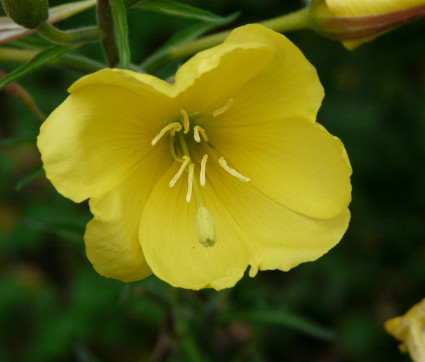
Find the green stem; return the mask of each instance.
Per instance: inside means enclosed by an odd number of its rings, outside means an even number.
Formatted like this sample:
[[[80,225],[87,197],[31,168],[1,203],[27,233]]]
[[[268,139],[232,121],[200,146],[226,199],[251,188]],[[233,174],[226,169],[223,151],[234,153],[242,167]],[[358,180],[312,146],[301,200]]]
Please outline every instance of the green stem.
[[[101,40],[103,36],[103,32],[97,27],[89,27],[77,30],[63,31],[55,27],[46,21],[35,30],[41,36],[55,44],[69,45],[83,43],[95,42]]]
[[[109,0],[97,0],[97,12],[98,24],[105,34],[105,37],[103,38],[102,45],[103,51],[108,64],[111,67],[116,67],[120,60],[118,48],[115,33],[114,25]]]
[[[105,65],[91,59],[78,54],[65,54],[59,59],[54,62],[48,63],[51,65],[61,64],[72,70],[85,74],[94,72],[99,70],[105,68]],[[28,50],[18,49],[7,47],[0,47],[0,61],[12,62],[25,63],[29,61],[42,51],[40,50]]]
[[[130,7],[136,4],[142,0],[124,0],[124,4],[126,7]]]
[[[260,24],[278,32],[283,32],[313,28],[308,14],[309,8],[307,7],[295,12],[260,22]],[[172,47],[167,51],[167,55],[172,59],[177,59],[186,57],[202,50],[216,45],[222,42],[229,34],[231,30],[218,33],[195,40],[194,41]]]

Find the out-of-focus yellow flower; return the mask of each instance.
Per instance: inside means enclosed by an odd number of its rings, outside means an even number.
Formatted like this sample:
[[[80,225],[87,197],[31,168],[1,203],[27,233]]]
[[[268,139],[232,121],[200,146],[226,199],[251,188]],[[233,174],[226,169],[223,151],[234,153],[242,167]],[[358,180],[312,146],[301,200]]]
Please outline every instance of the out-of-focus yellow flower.
[[[396,27],[425,15],[425,0],[376,0],[372,1],[368,0],[313,0],[310,9],[310,15],[317,31],[323,35],[334,39],[341,40],[346,48],[353,49],[365,42],[371,41],[380,35]]]
[[[409,353],[413,361],[418,362],[425,362],[425,298],[422,301],[412,307],[407,313],[402,316],[393,318],[386,321],[385,325],[386,331],[403,343],[400,346],[400,350],[405,353]]]
[[[89,204],[94,217],[87,226],[85,240],[88,258],[100,274],[125,281],[141,279],[153,273],[172,285],[192,289],[208,287],[220,289],[232,286],[242,277],[248,265],[252,266],[249,273],[253,277],[258,270],[277,269],[286,271],[303,262],[315,260],[339,242],[347,227],[350,217],[348,206],[351,199],[351,169],[343,144],[314,121],[323,97],[323,90],[314,68],[286,37],[259,25],[249,25],[234,30],[223,44],[195,55],[178,70],[172,85],[150,75],[115,69],[107,69],[82,78],[70,87],[70,95],[49,117],[41,128],[38,143],[47,176],[59,192],[77,203],[90,198]]]

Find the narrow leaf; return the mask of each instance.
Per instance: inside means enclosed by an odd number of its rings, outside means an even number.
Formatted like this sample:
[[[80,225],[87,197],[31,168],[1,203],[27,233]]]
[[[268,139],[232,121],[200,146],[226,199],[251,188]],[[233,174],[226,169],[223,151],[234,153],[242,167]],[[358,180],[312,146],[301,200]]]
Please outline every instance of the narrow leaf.
[[[224,315],[222,319],[223,322],[227,322],[236,319],[244,319],[252,322],[256,322],[279,325],[285,327],[292,328],[309,335],[325,340],[330,341],[334,339],[335,337],[333,332],[308,320],[301,316],[297,315],[292,312],[283,310],[250,310],[230,312]]]
[[[0,147],[4,147],[15,146],[28,143],[36,143],[36,139],[34,138],[7,138],[5,139],[0,139]]]
[[[35,167],[22,179],[18,182],[16,186],[16,190],[19,191],[26,185],[37,178],[42,175],[43,171],[43,168],[41,164]]]
[[[158,12],[169,15],[174,16],[188,18],[202,21],[207,22],[213,22],[218,23],[222,22],[224,18],[215,14],[211,12],[188,5],[179,3],[171,0],[146,0],[132,7],[132,9],[136,9],[152,11]]]
[[[128,33],[127,14],[125,6],[122,0],[110,0],[112,15],[117,38],[119,51],[120,61],[120,66],[124,69],[128,69],[130,62],[131,57],[130,52],[128,37]]]
[[[21,218],[20,222],[33,229],[38,230],[42,232],[47,232],[54,233],[68,240],[76,242],[82,245],[85,225],[87,221],[84,222],[84,224],[70,220],[65,220],[61,221],[57,220],[49,220],[51,221],[45,219],[41,220],[37,220],[32,218]]]
[[[31,60],[12,71],[7,76],[0,80],[0,90],[5,86],[11,82],[22,77],[27,74],[39,68],[47,63],[52,62],[71,50],[71,47],[53,45],[47,48],[43,51],[34,56]]]
[[[46,117],[41,111],[33,98],[29,92],[23,87],[16,82],[12,82],[4,87],[4,91],[5,91],[14,96],[23,102],[34,116],[40,121],[44,121]],[[8,75],[1,70],[0,70],[0,79],[1,79]]]
[[[167,50],[173,46],[189,42],[201,36],[207,32],[212,30],[217,27],[232,22],[238,16],[238,12],[225,18],[225,23],[215,23],[199,22],[187,28],[182,30],[174,35],[162,46],[157,50],[150,56],[144,60],[140,66],[143,70],[150,73],[156,69],[164,63],[168,58]]]

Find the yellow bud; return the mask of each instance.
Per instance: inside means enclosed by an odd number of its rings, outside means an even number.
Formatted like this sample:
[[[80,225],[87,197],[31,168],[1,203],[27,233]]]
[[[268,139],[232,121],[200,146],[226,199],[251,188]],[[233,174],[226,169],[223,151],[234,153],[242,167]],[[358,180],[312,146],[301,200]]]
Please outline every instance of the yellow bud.
[[[345,47],[351,50],[364,43],[370,41],[383,34],[401,25],[419,18],[425,16],[425,5],[423,0],[407,2],[404,7],[402,1],[396,0],[377,2],[374,6],[370,5],[368,1],[350,0],[346,1],[347,6],[342,9],[354,9],[350,13],[342,12],[340,8],[334,6],[341,2],[326,0],[313,0],[309,8],[309,14],[311,22],[318,33],[324,36],[334,39],[342,41]],[[369,10],[377,8],[375,11]]]
[[[199,242],[205,247],[212,246],[216,243],[216,237],[214,224],[212,216],[210,211],[205,207],[201,206],[198,210],[196,216],[196,226],[198,237]]]
[[[22,26],[29,29],[33,29],[36,28],[43,23],[48,19],[48,8],[49,8],[47,0],[1,0],[4,9],[7,14],[13,21]]]

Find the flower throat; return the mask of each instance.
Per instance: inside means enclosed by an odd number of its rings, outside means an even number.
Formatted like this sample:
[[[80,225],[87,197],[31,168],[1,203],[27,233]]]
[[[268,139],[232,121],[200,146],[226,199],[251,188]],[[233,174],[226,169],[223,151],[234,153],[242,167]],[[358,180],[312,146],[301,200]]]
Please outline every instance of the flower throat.
[[[199,242],[206,247],[215,245],[216,239],[216,234],[213,219],[211,213],[205,204],[200,188],[206,186],[206,177],[207,161],[211,159],[216,162],[229,174],[244,182],[250,182],[249,178],[244,176],[234,169],[229,167],[224,157],[219,154],[210,143],[199,112],[195,112],[190,115],[182,108],[177,121],[165,121],[166,125],[155,137],[151,143],[154,147],[160,139],[167,135],[169,144],[170,152],[175,162],[180,163],[180,168],[170,181],[168,186],[173,187],[182,176],[185,171],[188,174],[187,179],[188,186],[186,196],[186,202],[190,204],[193,194],[197,205],[196,224],[196,228]],[[215,111],[211,114],[213,118],[217,117],[231,107],[233,101],[231,98],[228,103],[223,107]],[[199,183],[197,177],[195,177],[195,169],[199,169]]]

